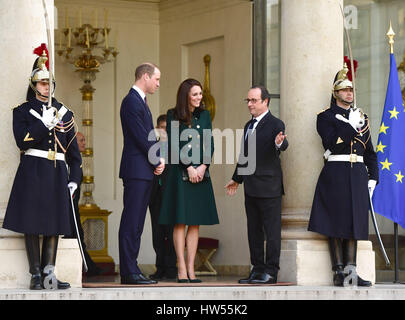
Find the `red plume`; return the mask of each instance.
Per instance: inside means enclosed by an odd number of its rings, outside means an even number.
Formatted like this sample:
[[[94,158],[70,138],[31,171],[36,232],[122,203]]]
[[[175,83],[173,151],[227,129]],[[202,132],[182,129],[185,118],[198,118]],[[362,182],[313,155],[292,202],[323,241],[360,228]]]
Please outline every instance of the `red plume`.
[[[346,56],[344,56],[344,63],[346,63],[349,70],[347,74],[348,79],[351,81],[352,81],[352,73],[350,59]],[[357,60],[353,59],[354,73],[356,73],[357,68],[358,64]]]
[[[33,53],[39,56],[42,56],[44,50],[46,53],[46,55],[48,59],[46,62],[46,67],[49,71],[49,59],[48,50],[45,43],[42,43],[41,46],[38,47],[34,49]]]

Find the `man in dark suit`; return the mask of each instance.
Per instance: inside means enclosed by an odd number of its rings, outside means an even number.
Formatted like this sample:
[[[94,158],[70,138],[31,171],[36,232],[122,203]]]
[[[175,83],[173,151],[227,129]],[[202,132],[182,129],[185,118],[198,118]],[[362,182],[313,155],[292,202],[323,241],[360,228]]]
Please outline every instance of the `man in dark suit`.
[[[279,156],[281,151],[287,150],[288,142],[284,133],[285,127],[282,121],[271,114],[268,108],[270,95],[266,88],[262,86],[254,86],[248,92],[248,96],[245,100],[252,118],[244,127],[244,142],[240,157],[231,181],[225,187],[228,195],[234,195],[239,185],[244,182],[245,200],[245,205],[247,220],[248,237],[252,269],[248,278],[240,279],[238,283],[267,284],[276,283],[279,266],[279,261],[281,246],[281,198],[284,193],[281,165]],[[264,252],[264,242],[266,238],[266,252]],[[246,163],[242,163],[242,159],[247,159]]]
[[[156,144],[152,116],[146,101],[146,94],[152,94],[159,88],[160,71],[154,64],[144,63],[137,67],[135,73],[135,83],[127,95],[122,101],[120,113],[124,142],[119,177],[123,180],[124,190],[124,207],[121,218],[119,232],[120,275],[122,284],[153,284],[157,281],[146,278],[139,269],[137,261],[142,233],[154,175],[160,175],[164,169],[164,159],[149,153],[150,149]]]
[[[174,225],[162,225],[158,223],[160,212],[164,187],[168,170],[166,168],[160,176],[155,176],[153,180],[153,184],[149,204],[149,208],[151,219],[153,246],[156,256],[156,260],[155,264],[156,268],[156,272],[149,277],[154,280],[176,279],[177,273],[177,258],[173,242],[173,231]],[[166,129],[166,114],[162,114],[157,119],[156,134],[161,145],[160,154],[162,157],[167,154],[167,147],[168,145]]]

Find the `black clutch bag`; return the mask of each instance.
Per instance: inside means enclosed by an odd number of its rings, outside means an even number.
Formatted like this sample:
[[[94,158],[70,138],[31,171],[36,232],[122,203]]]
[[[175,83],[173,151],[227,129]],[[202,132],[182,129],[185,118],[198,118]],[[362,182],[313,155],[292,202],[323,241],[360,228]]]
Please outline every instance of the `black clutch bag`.
[[[187,169],[182,169],[182,180],[185,181],[189,181],[189,177]],[[205,181],[209,179],[210,177],[210,173],[209,175],[208,167],[205,171],[204,176],[202,181]],[[197,166],[192,166],[195,168],[197,168]]]

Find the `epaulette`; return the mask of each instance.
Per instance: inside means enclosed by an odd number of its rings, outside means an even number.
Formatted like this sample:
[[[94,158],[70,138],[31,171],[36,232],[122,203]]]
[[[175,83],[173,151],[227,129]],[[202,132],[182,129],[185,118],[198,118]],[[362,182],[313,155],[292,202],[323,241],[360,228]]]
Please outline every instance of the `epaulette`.
[[[330,108],[330,107],[331,106],[327,107],[318,112],[317,115],[318,115],[324,112]]]
[[[13,110],[19,107],[29,101],[25,101],[25,102],[19,104],[13,107],[12,106],[12,110]]]

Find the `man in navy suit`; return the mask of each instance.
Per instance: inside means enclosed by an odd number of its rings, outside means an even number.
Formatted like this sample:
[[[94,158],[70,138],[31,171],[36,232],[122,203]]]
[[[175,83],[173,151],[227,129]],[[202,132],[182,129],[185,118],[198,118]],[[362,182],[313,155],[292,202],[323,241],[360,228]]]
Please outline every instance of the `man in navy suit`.
[[[247,221],[248,239],[252,269],[248,278],[238,280],[242,284],[276,284],[279,267],[279,261],[281,246],[281,198],[284,193],[282,171],[280,161],[280,152],[286,150],[288,146],[288,142],[284,133],[285,125],[281,120],[272,115],[268,108],[270,100],[270,94],[264,86],[253,86],[248,92],[248,97],[245,101],[252,117],[246,124],[244,130],[244,150],[239,159],[247,156],[247,164],[241,164],[239,160],[231,180],[225,187],[228,195],[234,195],[239,185],[244,182],[245,206]],[[263,245],[266,238],[266,253]]]
[[[147,278],[142,274],[138,266],[137,260],[139,252],[141,236],[143,231],[144,223],[154,175],[160,175],[164,169],[164,159],[155,154],[149,154],[150,148],[156,144],[152,116],[146,101],[146,94],[152,94],[159,88],[160,72],[157,66],[151,63],[144,63],[137,67],[135,73],[135,83],[127,95],[122,101],[120,113],[124,142],[119,175],[123,181],[124,189],[124,208],[122,213],[119,231],[119,252],[121,284],[153,284],[158,282]]]

